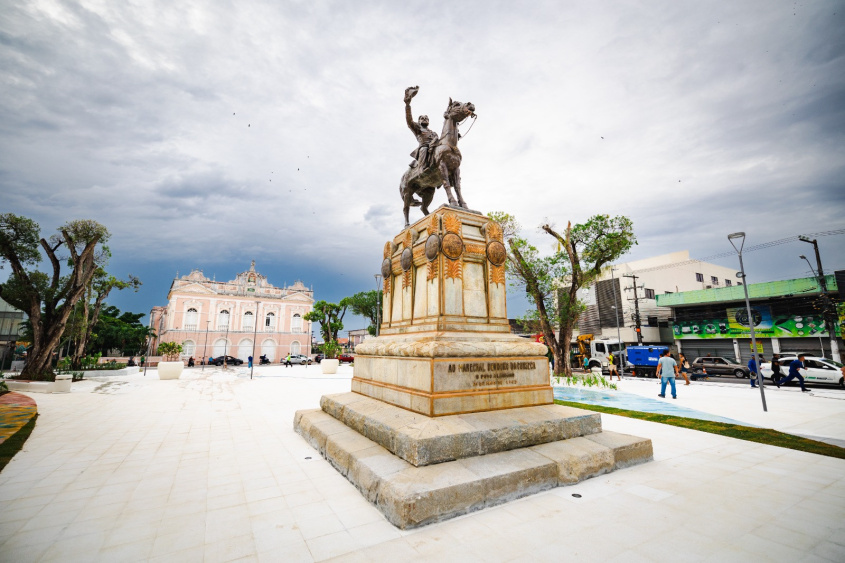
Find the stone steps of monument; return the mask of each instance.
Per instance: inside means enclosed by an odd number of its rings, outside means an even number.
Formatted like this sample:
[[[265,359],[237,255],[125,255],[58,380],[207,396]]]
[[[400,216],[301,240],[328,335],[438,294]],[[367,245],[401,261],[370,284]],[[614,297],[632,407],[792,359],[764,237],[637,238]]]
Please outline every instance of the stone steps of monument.
[[[532,446],[601,432],[601,419],[598,413],[557,405],[545,405],[439,417],[430,417],[352,392],[321,397],[321,409],[359,433],[415,466],[422,466]]]
[[[610,432],[602,432],[516,449],[417,467],[401,458],[320,409],[296,412],[294,424],[296,430],[396,526],[403,529],[413,528],[499,504],[558,486],[574,484],[581,480],[652,459],[653,453],[651,440]]]

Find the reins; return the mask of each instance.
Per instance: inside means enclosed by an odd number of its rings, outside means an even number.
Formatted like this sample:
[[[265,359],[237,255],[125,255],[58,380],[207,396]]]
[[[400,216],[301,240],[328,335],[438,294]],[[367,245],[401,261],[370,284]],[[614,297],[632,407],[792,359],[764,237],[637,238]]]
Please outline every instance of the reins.
[[[472,122],[470,126],[467,130],[466,133],[462,134],[458,131],[458,135],[460,139],[465,138],[465,137],[473,127],[475,122],[477,118],[477,114],[472,114],[474,115],[469,116],[461,122],[457,124],[458,126],[462,125],[465,121],[471,117],[472,118]]]

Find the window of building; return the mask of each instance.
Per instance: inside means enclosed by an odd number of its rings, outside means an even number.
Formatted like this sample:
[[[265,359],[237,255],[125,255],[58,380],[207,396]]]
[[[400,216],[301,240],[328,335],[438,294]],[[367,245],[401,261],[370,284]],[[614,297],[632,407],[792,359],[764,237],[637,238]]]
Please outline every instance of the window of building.
[[[293,341],[290,346],[290,353],[293,355],[300,354],[301,352],[301,346],[299,342],[297,341]]]
[[[655,293],[654,289],[650,289],[646,288],[644,291],[645,291],[645,298],[650,299],[654,299],[655,297]]]
[[[728,279],[725,279],[725,285],[728,286],[732,286],[732,280]]]
[[[737,282],[738,287],[739,286],[743,285],[743,283],[741,282]]]
[[[221,310],[218,316],[218,330],[225,330],[229,327],[229,322],[230,314],[228,310]]]
[[[189,331],[193,331],[197,329],[198,313],[195,308],[190,308],[187,312],[185,318],[185,330]]]
[[[719,285],[719,281],[718,277],[714,276],[711,276],[711,281],[712,285]]]
[[[273,312],[268,312],[265,318],[265,328],[271,330],[274,328],[275,322],[275,316]]]
[[[696,277],[696,281],[699,282],[704,282],[704,277],[702,273],[697,273],[695,275]]]
[[[253,330],[255,325],[254,324],[254,317],[253,312],[249,311],[244,313],[243,324],[243,330]]]
[[[194,341],[190,340],[187,340],[182,343],[182,356],[186,358],[190,357],[194,355],[196,346]]]
[[[658,325],[658,317],[656,316],[647,316],[647,325],[650,327],[657,327]]]
[[[302,320],[300,314],[294,314],[292,318],[291,327],[291,332],[301,332],[302,328]]]

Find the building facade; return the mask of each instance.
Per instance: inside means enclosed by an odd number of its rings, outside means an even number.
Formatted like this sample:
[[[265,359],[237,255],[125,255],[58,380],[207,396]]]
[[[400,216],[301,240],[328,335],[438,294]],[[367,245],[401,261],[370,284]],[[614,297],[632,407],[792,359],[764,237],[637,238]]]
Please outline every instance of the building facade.
[[[578,296],[586,303],[586,309],[579,318],[577,334],[593,334],[600,338],[617,338],[617,321],[621,340],[629,344],[637,343],[636,320],[638,311],[643,343],[672,343],[673,335],[669,319],[672,313],[670,307],[658,305],[658,296],[682,292],[740,285],[736,277],[736,269],[690,259],[689,252],[685,250],[640,260],[614,265],[612,270],[608,267],[595,283]],[[636,284],[636,306],[634,290]]]
[[[156,335],[152,345],[154,351],[160,342],[176,342],[183,346],[183,359],[193,356],[197,362],[210,356],[231,355],[245,360],[254,353],[256,358],[265,355],[272,361],[278,362],[289,353],[311,355],[311,325],[303,317],[313,309],[313,291],[299,281],[288,287],[277,287],[270,284],[264,276],[256,272],[254,260],[249,269],[228,282],[220,282],[206,278],[200,270],[194,270],[189,274],[173,280],[169,291],[167,305],[154,307],[150,314],[150,325]]]
[[[13,307],[0,298],[0,370],[4,369],[8,369],[14,359],[16,346],[21,333],[21,324],[26,319],[26,315],[21,311]]]
[[[824,318],[825,301],[835,303],[840,299],[836,275],[826,276],[827,296],[823,293],[818,279],[811,277],[747,285],[752,312],[747,312],[743,288],[726,287],[669,294],[658,296],[658,305],[672,308],[672,331],[675,344],[690,359],[708,354],[730,358],[745,362],[751,358],[750,326],[753,322],[759,352],[769,359],[772,353],[802,352],[841,361],[842,339],[841,319],[831,315],[834,322],[827,323]],[[829,323],[836,331],[831,339]]]

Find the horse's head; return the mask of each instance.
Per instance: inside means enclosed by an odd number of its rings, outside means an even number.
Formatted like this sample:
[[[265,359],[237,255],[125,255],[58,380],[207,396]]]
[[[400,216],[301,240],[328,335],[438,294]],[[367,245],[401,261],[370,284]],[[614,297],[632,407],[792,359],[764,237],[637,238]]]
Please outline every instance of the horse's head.
[[[444,113],[444,119],[451,119],[457,122],[459,122],[471,116],[475,117],[475,106],[470,102],[462,103],[458,101],[454,101],[450,98],[447,109]]]

